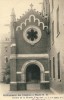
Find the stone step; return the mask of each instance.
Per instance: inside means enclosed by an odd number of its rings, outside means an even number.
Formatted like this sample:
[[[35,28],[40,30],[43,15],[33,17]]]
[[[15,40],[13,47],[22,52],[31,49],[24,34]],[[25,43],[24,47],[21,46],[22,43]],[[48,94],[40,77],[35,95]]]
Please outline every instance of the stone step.
[[[40,90],[40,84],[36,83],[30,83],[32,84],[28,83],[27,86],[27,90]]]

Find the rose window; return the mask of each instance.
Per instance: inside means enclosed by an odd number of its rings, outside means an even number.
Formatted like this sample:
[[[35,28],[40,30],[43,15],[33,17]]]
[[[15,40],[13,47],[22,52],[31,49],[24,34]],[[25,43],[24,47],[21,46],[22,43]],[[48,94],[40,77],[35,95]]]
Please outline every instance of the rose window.
[[[32,45],[33,45],[39,41],[41,37],[41,31],[38,27],[34,26],[30,26],[24,30],[23,35],[25,41]]]
[[[38,38],[37,33],[38,35],[38,32],[33,30],[32,28],[31,30],[27,32],[28,36],[27,34],[27,38],[31,40],[32,41],[33,41]]]

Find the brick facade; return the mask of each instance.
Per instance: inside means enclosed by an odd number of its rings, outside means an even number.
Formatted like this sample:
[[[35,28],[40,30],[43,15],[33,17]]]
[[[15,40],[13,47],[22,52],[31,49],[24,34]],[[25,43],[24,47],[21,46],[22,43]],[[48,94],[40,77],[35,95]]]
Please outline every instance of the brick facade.
[[[10,90],[25,90],[27,89],[27,85],[28,83],[26,81],[26,70],[28,67],[28,66],[33,64],[38,66],[40,70],[40,81],[39,79],[40,88],[49,88],[49,73],[48,58],[49,58],[48,53],[48,47],[49,35],[45,29],[45,27],[47,31],[48,27],[45,22],[45,18],[40,15],[39,13],[32,9],[29,12],[17,21],[15,19],[14,21],[15,15],[16,14],[12,14],[12,19],[13,19],[11,23],[11,41],[12,39],[11,48],[10,64],[10,74],[11,72],[10,80],[11,78],[10,86]],[[32,26],[32,27],[35,26],[40,29],[37,29],[41,31],[41,37],[39,41],[37,40],[39,42],[32,44],[31,44],[26,41],[25,40],[23,36],[24,32],[24,30],[28,27],[29,27]],[[48,87],[47,85],[48,83]],[[40,36],[40,33],[39,34]],[[35,72],[36,74],[36,71]]]

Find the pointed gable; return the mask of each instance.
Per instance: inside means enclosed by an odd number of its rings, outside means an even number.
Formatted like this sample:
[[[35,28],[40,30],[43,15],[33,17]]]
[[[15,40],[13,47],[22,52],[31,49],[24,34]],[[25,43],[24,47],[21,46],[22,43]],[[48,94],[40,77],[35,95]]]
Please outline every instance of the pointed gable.
[[[20,16],[20,20],[19,18],[16,22],[17,25],[16,30],[21,29],[21,31],[23,27],[27,27],[25,26],[31,22],[31,21],[35,23],[39,26],[41,25],[44,30],[45,25],[44,24],[44,19],[41,14],[41,13],[37,11],[34,9],[30,9],[28,12],[21,17]]]

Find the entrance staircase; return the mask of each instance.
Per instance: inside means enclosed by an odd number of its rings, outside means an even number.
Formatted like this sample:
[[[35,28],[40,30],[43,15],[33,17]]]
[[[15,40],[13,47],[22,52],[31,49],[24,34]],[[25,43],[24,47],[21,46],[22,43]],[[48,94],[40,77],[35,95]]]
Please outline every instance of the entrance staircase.
[[[40,84],[38,83],[27,83],[27,90],[35,90],[33,91],[37,90],[40,90]]]

